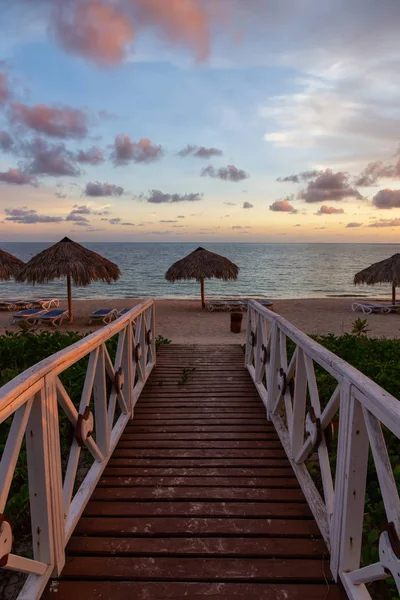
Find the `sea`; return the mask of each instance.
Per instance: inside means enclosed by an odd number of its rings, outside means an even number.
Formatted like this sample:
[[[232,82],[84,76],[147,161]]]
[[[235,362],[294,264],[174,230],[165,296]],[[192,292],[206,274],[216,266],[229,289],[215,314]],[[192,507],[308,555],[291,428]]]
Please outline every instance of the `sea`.
[[[400,251],[400,244],[280,243],[202,243],[207,249],[227,257],[241,268],[237,281],[208,280],[205,285],[206,297],[304,298],[336,296],[390,297],[390,285],[354,287],[353,278],[355,273],[371,264],[384,259]],[[73,289],[73,296],[80,299],[123,298],[128,297],[199,298],[199,284],[194,281],[182,281],[168,284],[163,275],[171,265],[201,245],[197,243],[111,243],[91,242],[84,245],[119,265],[122,274],[120,280],[109,285],[101,282]],[[0,282],[0,298],[66,297],[66,280],[57,280],[41,285],[20,284],[13,281]],[[52,243],[28,242],[5,242],[0,244],[3,249],[26,261],[45,248],[49,247]]]

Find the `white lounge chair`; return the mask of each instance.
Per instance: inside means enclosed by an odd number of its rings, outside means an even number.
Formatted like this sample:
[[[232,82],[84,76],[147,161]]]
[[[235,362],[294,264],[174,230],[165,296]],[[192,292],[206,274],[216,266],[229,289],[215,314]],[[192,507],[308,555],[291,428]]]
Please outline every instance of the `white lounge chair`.
[[[360,311],[364,314],[378,313],[383,314],[388,314],[392,312],[396,312],[400,311],[400,305],[395,305],[382,303],[356,302],[352,304],[352,310],[355,312]]]
[[[227,305],[226,301],[213,301],[210,300],[206,301],[206,308],[209,312],[213,312],[215,310],[222,310],[226,311],[227,309]]]
[[[42,309],[28,309],[15,313],[12,317],[12,324],[24,321],[30,324],[35,324],[37,321],[39,316],[46,312]]]
[[[94,321],[101,321],[105,324],[109,323],[117,318],[118,318],[118,311],[114,308],[115,309],[107,308],[103,308],[95,311],[90,315],[88,323],[90,325]]]
[[[37,299],[33,299],[31,302],[33,308],[39,307],[45,309],[45,310],[49,310],[52,308],[58,308],[59,306],[59,300],[56,298],[39,298]]]
[[[69,313],[67,309],[54,309],[44,313],[38,317],[38,321],[42,323],[48,323],[56,327],[62,323],[69,318]]]

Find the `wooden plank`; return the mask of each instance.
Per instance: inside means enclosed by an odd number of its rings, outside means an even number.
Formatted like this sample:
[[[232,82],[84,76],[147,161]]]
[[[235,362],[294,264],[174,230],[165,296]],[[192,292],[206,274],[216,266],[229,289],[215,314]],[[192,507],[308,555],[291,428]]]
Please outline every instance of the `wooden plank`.
[[[270,518],[311,518],[312,514],[306,502],[281,502],[277,503],[269,502],[255,502],[247,501],[241,502],[235,501],[229,502],[207,501],[203,502],[199,501],[192,502],[184,501],[175,502],[171,501],[160,501],[155,500],[151,502],[142,501],[114,502],[92,501],[86,506],[85,516],[108,516],[131,517],[152,517],[156,516],[169,517],[173,516],[178,517],[212,517],[229,518],[233,517]]]
[[[264,430],[260,432],[252,433],[239,433],[237,432],[233,433],[219,432],[213,433],[209,432],[203,433],[193,433],[188,432],[178,433],[173,433],[169,432],[163,433],[124,433],[121,437],[121,441],[137,440],[135,441],[144,440],[146,441],[151,440],[212,440],[262,440],[274,441],[279,439],[276,433],[271,432],[267,434]]]
[[[279,441],[260,440],[262,441],[254,440],[191,440],[139,440],[137,441],[133,440],[121,440],[118,447],[122,449],[128,448],[131,449],[144,449],[148,448],[153,449],[196,449],[239,449],[280,449],[281,445]]]
[[[273,468],[284,467],[290,467],[290,463],[286,457],[278,458],[225,458],[227,457],[220,458],[216,457],[206,458],[185,459],[180,457],[174,458],[166,458],[162,457],[158,458],[135,458],[128,456],[126,457],[118,457],[110,459],[108,466],[145,467],[170,468],[188,468],[192,467],[207,468],[225,468],[229,467],[252,468],[269,467]]]
[[[285,468],[239,468],[241,467],[231,468],[227,467],[223,468],[181,468],[177,467],[169,468],[118,467],[118,466],[109,465],[104,472],[104,477],[115,476],[121,476],[140,477],[144,478],[151,477],[184,477],[188,478],[195,477],[212,477],[216,482],[220,477],[224,478],[228,477],[233,478],[251,477],[264,478],[294,478],[293,472],[289,467]]]
[[[103,579],[106,571],[108,580],[120,579],[125,580],[157,580],[161,579],[170,580],[188,580],[207,581],[212,580],[229,582],[240,581],[244,579],[263,582],[271,580],[276,581],[283,580],[325,582],[329,576],[329,567],[323,560],[299,559],[294,560],[253,558],[249,559],[225,558],[221,559],[213,558],[172,558],[160,557],[152,558],[116,557],[80,557],[70,556],[63,571],[63,578],[77,578],[84,577],[94,579]]]
[[[176,450],[162,448],[156,449],[152,448],[146,449],[136,449],[122,448],[114,450],[113,457],[142,458],[194,458],[198,459],[205,458],[247,458],[252,459],[256,458],[267,459],[278,458],[276,459],[286,458],[285,450],[281,449],[219,449],[174,449]]]
[[[150,501],[155,500],[201,500],[205,501],[210,500],[242,501],[246,500],[261,501],[304,501],[304,496],[300,489],[279,489],[257,488],[237,488],[233,487],[229,488],[218,487],[212,488],[186,487],[164,487],[156,488],[150,487],[128,488],[96,488],[92,496],[94,500],[146,500]]]
[[[176,425],[172,424],[163,426],[155,425],[143,426],[138,424],[132,425],[131,423],[126,426],[125,432],[126,434],[137,433],[192,433],[194,436],[198,433],[230,433],[232,434],[264,432],[268,434],[275,434],[276,432],[274,426],[262,425],[240,425],[220,426],[211,424],[202,426]]]
[[[281,477],[275,478],[261,477],[194,477],[174,476],[161,477],[157,476],[153,477],[149,476],[140,477],[136,476],[120,476],[111,472],[99,480],[98,487],[134,487],[138,486],[173,487],[181,486],[188,487],[241,487],[264,488],[299,488],[297,480],[294,476],[290,477]]]
[[[178,419],[176,416],[171,419],[160,419],[154,420],[152,417],[151,419],[141,418],[135,420],[135,424],[139,426],[151,426],[155,425],[158,426],[173,425],[177,426],[182,425],[198,426],[211,425],[215,426],[220,425],[226,426],[235,425],[245,426],[252,425],[265,425],[265,418],[251,418],[247,419],[239,418],[232,418],[228,417],[218,418],[211,416],[202,415],[201,418],[191,418],[191,415],[187,415],[183,418],[181,414]]]
[[[83,598],[87,600],[102,600],[113,598],[120,600],[174,600],[203,598],[225,600],[342,600],[343,597],[338,587],[327,582],[312,585],[305,583],[290,584],[283,582],[278,584],[272,583],[224,583],[207,582],[203,583],[170,581],[166,582],[92,581],[67,581],[58,581],[44,594],[43,599],[68,600],[72,598]]]
[[[193,537],[175,538],[132,538],[86,537],[74,536],[69,542],[67,551],[69,555],[81,555],[100,556],[115,555],[122,556],[126,555],[135,556],[183,555],[196,556],[242,556],[246,558],[257,557],[270,557],[281,558],[286,557],[321,558],[327,555],[326,547],[321,539],[277,538],[245,538],[241,537],[229,538],[224,537],[212,538],[197,538]]]

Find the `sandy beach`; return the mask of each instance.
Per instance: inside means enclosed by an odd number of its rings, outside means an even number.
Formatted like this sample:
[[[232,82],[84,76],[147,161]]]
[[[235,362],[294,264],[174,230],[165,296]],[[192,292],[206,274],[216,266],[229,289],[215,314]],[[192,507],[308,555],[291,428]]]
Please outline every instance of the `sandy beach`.
[[[307,334],[325,334],[332,333],[338,335],[351,332],[352,324],[357,317],[367,318],[371,336],[377,337],[400,338],[400,315],[394,314],[385,315],[375,314],[367,316],[352,312],[351,305],[355,298],[311,298],[307,299],[279,299],[274,301],[274,310]],[[157,333],[177,343],[184,344],[226,344],[243,343],[245,338],[246,314],[244,314],[242,330],[240,334],[230,333],[230,314],[225,312],[208,312],[201,310],[199,300],[184,300],[156,299],[156,315]],[[101,307],[114,307],[118,309],[132,307],[141,302],[141,299],[111,299],[105,300],[74,300],[75,323],[61,326],[60,330],[93,331],[99,329],[101,325],[87,325],[89,312]],[[0,333],[19,330],[17,325],[11,326],[12,313],[3,310],[0,314]],[[66,301],[62,300],[59,306],[66,307]],[[50,326],[45,326],[49,331],[54,329]]]

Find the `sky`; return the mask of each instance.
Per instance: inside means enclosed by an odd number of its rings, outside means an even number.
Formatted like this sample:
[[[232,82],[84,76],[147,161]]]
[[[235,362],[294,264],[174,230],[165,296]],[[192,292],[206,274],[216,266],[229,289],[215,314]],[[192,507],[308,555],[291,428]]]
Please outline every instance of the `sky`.
[[[398,242],[400,232],[400,53],[398,38],[400,7],[399,0],[181,0],[0,0],[0,239],[7,241],[56,241],[66,235],[78,241],[383,242]]]

